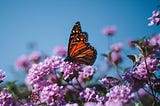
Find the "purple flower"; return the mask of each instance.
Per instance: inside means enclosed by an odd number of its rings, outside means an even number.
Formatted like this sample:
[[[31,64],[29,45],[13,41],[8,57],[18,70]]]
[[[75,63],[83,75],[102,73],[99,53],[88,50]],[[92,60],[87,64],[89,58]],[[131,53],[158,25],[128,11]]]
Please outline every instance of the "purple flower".
[[[115,34],[116,30],[117,30],[115,26],[107,26],[109,27],[105,27],[103,30],[103,34],[106,35],[111,36]]]
[[[15,103],[13,97],[11,96],[13,95],[9,93],[5,90],[7,89],[3,89],[0,93],[0,105],[3,106],[14,106]]]
[[[111,62],[114,63],[120,63],[122,60],[121,54],[118,52],[114,52],[114,50],[111,54]]]
[[[29,103],[26,103],[22,105],[19,106],[35,106],[35,104],[31,102],[27,102]]]
[[[86,102],[97,102],[97,100],[98,96],[94,90],[90,88],[86,88],[83,92],[80,92],[80,97],[85,99]]]
[[[79,72],[80,76],[79,77],[83,79],[84,79],[88,78],[94,74],[95,70],[95,68],[91,66],[85,66],[82,70],[82,72]]]
[[[112,51],[114,51],[119,52],[122,48],[122,43],[117,43],[110,46],[110,47]]]
[[[50,85],[51,83],[48,82],[44,80],[43,80],[39,82],[34,84],[33,86],[33,90],[31,91],[38,91],[36,92],[40,91],[46,86]]]
[[[104,60],[111,63],[112,64],[117,64],[121,62],[122,61],[122,57],[120,53],[120,52],[113,51],[109,53],[109,55],[104,58]]]
[[[5,78],[4,71],[3,72],[0,68],[0,83],[3,82],[4,78]]]
[[[106,77],[104,78],[100,79],[102,80],[98,80],[103,83],[103,84],[106,88],[110,88],[119,84],[119,81],[116,79],[112,77]]]
[[[30,97],[28,97],[33,103],[38,105],[40,102],[39,91],[35,91],[33,89],[31,95],[28,96]]]
[[[148,40],[150,46],[158,46],[160,49],[160,34],[157,34],[150,39],[149,38],[149,42]]]
[[[63,61],[61,57],[53,56],[49,58],[47,58],[43,61],[45,62],[41,62],[38,64],[33,64],[31,68],[28,73],[27,77],[26,78],[26,84],[28,85],[32,85],[38,82],[40,82],[44,80],[46,80],[46,76],[55,71],[55,69],[60,68],[60,64],[61,65]]]
[[[42,54],[38,52],[34,52],[29,55],[29,60],[32,62],[37,63],[41,60],[42,56]]]
[[[26,78],[26,83],[28,85],[31,86],[31,85],[34,85],[36,83],[40,82],[40,81],[44,80],[44,77],[48,74],[49,74],[49,71],[48,71],[49,69],[47,70],[47,68],[50,68],[50,67],[47,67],[47,66],[45,67],[45,65],[43,65],[42,63],[39,63],[39,64],[33,64],[31,69],[30,69],[28,74]],[[45,68],[46,68],[46,71]]]
[[[155,24],[159,25],[160,23],[160,11],[153,11],[152,14],[152,16],[147,19],[151,21],[150,22],[148,25],[149,26],[151,26]]]
[[[122,77],[123,77],[123,80],[127,81],[130,87],[131,86],[133,89],[132,90],[136,91],[144,86],[147,82],[147,80],[146,79],[138,78],[136,74],[132,74],[134,73],[132,71],[134,70],[130,70],[126,72],[125,73]]]
[[[76,73],[81,70],[81,66],[78,64],[71,62],[63,62],[63,64],[61,66],[60,71],[63,72],[63,76],[65,80],[71,76],[72,76],[76,77]]]
[[[125,104],[120,101],[112,102],[114,101],[107,101],[105,105],[106,106],[125,106],[123,105]],[[128,106],[128,105],[127,104],[127,106]],[[129,106],[130,106],[130,105],[129,104]]]
[[[108,102],[118,102],[119,101],[125,103],[129,102],[134,98],[134,94],[132,92],[130,87],[123,85],[119,85],[121,86],[118,85],[116,86],[115,86],[111,89],[109,93],[106,94],[106,95],[108,98]]]
[[[40,93],[40,99],[42,103],[46,103],[48,105],[52,105],[61,106],[62,104],[63,98],[63,94],[62,90],[63,86],[59,86],[56,84],[50,84],[52,85],[45,86]]]
[[[102,104],[100,105],[105,104],[106,100],[107,102],[107,97],[105,96],[101,96],[97,98],[98,104]]]
[[[53,54],[58,55],[64,57],[66,56],[67,52],[67,47],[62,46],[58,46],[53,49]]]
[[[22,69],[20,68],[27,70],[30,68],[30,63],[27,56],[25,55],[20,56],[17,60],[16,59],[15,66],[16,69]]]
[[[132,71],[132,75],[133,73],[134,75],[135,76],[139,79],[144,79],[148,78],[148,74],[152,74],[153,73],[157,70],[157,65],[158,67],[159,61],[155,58],[147,57],[146,59],[146,63],[148,64],[145,64],[145,60],[142,60],[140,64],[136,67],[135,71]],[[147,65],[147,67],[145,66]]]
[[[78,106],[78,104],[77,103],[73,103],[73,104],[68,103],[64,106]]]
[[[86,106],[105,106],[101,104],[100,103],[92,102],[87,102],[83,105]]]

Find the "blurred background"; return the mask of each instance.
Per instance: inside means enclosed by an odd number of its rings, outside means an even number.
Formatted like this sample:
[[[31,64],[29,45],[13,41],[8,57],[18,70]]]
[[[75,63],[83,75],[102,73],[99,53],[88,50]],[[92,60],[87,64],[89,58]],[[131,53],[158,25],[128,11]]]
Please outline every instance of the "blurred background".
[[[23,71],[17,72],[13,72],[14,68],[14,64],[16,60],[19,56],[23,54],[27,54],[30,52],[28,48],[32,45],[34,45],[36,50],[46,54],[47,55],[52,55],[52,51],[55,46],[60,45],[67,46],[70,33],[72,28],[76,21],[81,21],[82,30],[87,32],[89,36],[89,42],[97,49],[98,53],[97,59],[95,65],[100,64],[102,60],[101,54],[107,52],[108,49],[107,44],[107,37],[102,33],[102,29],[107,26],[113,25],[116,26],[117,31],[112,39],[111,43],[122,42],[125,47],[126,45],[128,40],[141,38],[145,36],[149,36],[159,31],[159,27],[154,26],[148,27],[149,20],[146,20],[152,15],[152,11],[158,9],[157,5],[160,3],[159,0],[87,0],[83,0],[79,1],[71,0],[67,1],[63,0],[55,1],[57,0],[26,0],[28,1],[20,0],[1,0],[0,3],[0,69],[6,70],[6,81],[10,81],[23,79],[25,75]],[[127,50],[127,46],[125,48],[126,54],[132,54],[132,51]]]

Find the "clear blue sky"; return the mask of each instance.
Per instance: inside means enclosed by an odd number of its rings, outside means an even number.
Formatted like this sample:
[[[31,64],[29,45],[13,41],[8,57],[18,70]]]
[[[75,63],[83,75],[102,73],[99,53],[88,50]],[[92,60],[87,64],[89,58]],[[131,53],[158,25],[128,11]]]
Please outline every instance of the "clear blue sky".
[[[82,30],[88,32],[89,38],[89,42],[97,49],[98,53],[98,57],[100,57],[100,54],[107,51],[107,38],[101,32],[102,28],[109,25],[116,25],[118,30],[117,34],[115,36],[112,40],[115,42],[121,42],[125,43],[127,39],[135,39],[140,38],[144,36],[159,32],[159,27],[154,26],[150,27],[147,26],[148,22],[147,18],[151,16],[151,11],[159,9],[156,7],[160,2],[157,0],[80,0],[46,0],[0,0],[0,68],[6,70],[11,70],[8,67],[12,65],[17,58],[22,54],[27,53],[26,45],[30,42],[36,42],[38,46],[38,50],[42,51],[48,54],[51,54],[53,48],[57,45],[67,45],[70,32],[73,26],[76,21],[80,21],[82,26]]]

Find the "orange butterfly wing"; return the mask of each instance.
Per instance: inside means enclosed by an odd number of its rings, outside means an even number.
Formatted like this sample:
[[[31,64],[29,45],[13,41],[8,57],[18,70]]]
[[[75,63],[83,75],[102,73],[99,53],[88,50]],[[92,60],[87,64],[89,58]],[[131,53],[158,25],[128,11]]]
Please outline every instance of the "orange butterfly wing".
[[[86,32],[82,32],[81,27],[79,22],[77,22],[74,26],[71,33],[69,41],[68,50],[68,55],[66,59],[65,60],[65,61],[76,62],[82,64],[91,65],[95,62],[96,58],[97,52],[88,42],[87,44],[88,38],[88,36]]]

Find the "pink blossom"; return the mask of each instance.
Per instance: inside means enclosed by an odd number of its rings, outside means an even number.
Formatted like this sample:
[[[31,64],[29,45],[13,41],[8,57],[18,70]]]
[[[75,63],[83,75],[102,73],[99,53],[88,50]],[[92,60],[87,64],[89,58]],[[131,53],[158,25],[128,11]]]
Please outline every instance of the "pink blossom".
[[[44,60],[45,61],[38,63],[40,64],[33,64],[31,68],[29,70],[28,74],[26,78],[26,82],[29,86],[42,81],[44,80],[46,76],[55,71],[56,68],[60,68],[60,64],[63,62],[61,57],[53,56],[51,57],[49,57]]]
[[[111,36],[114,35],[117,30],[115,26],[108,26],[104,28],[102,32],[103,32],[104,36],[105,35]]]
[[[105,105],[106,106],[123,106],[123,103],[121,101],[111,102],[107,101]]]
[[[30,54],[29,57],[28,57],[31,62],[38,63],[42,57],[42,54],[38,52],[34,52]]]
[[[158,46],[160,49],[160,34],[157,34],[150,39],[149,38],[149,42],[148,40],[150,46]]]
[[[15,104],[12,94],[8,93],[6,89],[3,89],[0,93],[0,106],[14,106]]]
[[[79,72],[80,76],[80,78],[86,79],[87,78],[88,78],[94,74],[95,70],[95,68],[91,66],[85,66],[82,70],[82,72]]]
[[[123,103],[127,103],[131,101],[129,100],[132,100],[134,97],[134,93],[133,95],[131,87],[123,85],[116,85],[118,86],[114,86],[111,90],[110,88],[110,92],[105,95],[108,97],[108,102],[118,102],[119,101]]]
[[[70,104],[72,103],[68,103],[64,106],[79,106],[77,105],[79,104],[75,103]]]
[[[60,72],[63,72],[63,75],[65,80],[69,78],[70,76],[74,76],[76,72],[77,74],[80,69],[81,71],[81,66],[78,64],[71,62],[63,62],[62,66],[61,64]]]
[[[111,54],[105,57],[104,60],[113,64],[115,64],[116,62],[116,64],[121,62],[122,61],[122,57],[120,53],[121,52],[117,52],[113,51],[112,53],[111,51]]]
[[[67,52],[67,47],[63,46],[56,46],[53,50],[53,54],[58,55],[64,57],[66,56]]]
[[[92,102],[87,102],[83,105],[86,106],[105,106],[101,104],[100,103]]]
[[[56,84],[50,84],[52,85],[45,86],[42,90],[40,94],[40,99],[42,103],[46,103],[47,105],[62,106],[63,94],[62,90],[63,86],[59,86]]]
[[[114,63],[118,63],[122,61],[122,58],[120,53],[116,52],[112,52],[111,55],[111,62]]]
[[[122,48],[122,43],[117,43],[110,46],[110,47],[112,51],[114,51],[119,52]]]
[[[105,77],[103,78],[100,80],[99,80],[102,84],[103,82],[104,87],[109,88],[110,88],[119,84],[119,80],[115,79],[117,78],[109,77]]]
[[[15,65],[16,70],[17,69],[22,69],[20,68],[27,70],[30,68],[30,63],[28,57],[26,55],[22,55],[16,60]]]
[[[131,73],[139,79],[143,79],[144,77],[144,79],[148,78],[148,73],[152,73],[151,74],[155,72],[156,71],[158,67],[156,67],[160,64],[159,61],[155,58],[148,57],[146,58],[146,62],[145,64],[145,60],[142,60],[140,64],[138,65],[135,71],[131,71],[133,72]],[[146,67],[147,64],[147,69]]]
[[[151,21],[150,22],[148,25],[149,26],[151,26],[155,24],[159,25],[160,23],[160,11],[153,11],[152,14],[152,16],[147,19]]]
[[[90,88],[86,88],[83,92],[79,92],[81,93],[79,94],[81,98],[84,98],[86,102],[97,102],[98,94],[97,96],[96,91]]]

